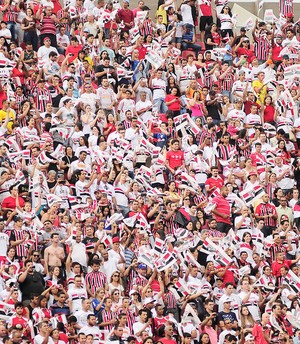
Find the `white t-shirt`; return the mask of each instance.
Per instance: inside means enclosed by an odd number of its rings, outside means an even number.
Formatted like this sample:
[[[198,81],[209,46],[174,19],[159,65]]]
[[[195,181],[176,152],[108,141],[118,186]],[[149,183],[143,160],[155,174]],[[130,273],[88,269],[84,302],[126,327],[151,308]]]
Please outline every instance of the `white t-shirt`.
[[[182,17],[182,20],[184,24],[189,24],[194,26],[194,22],[193,19],[191,6],[187,4],[183,3],[180,8]]]
[[[87,294],[86,289],[82,288],[73,288],[70,290],[68,290],[68,293],[69,299],[72,303],[72,309],[73,313],[77,311],[77,310],[81,310],[82,306],[82,300],[86,299],[87,298]],[[80,325],[83,326],[85,325]],[[78,318],[77,319],[78,321]]]
[[[34,339],[34,344],[42,344],[45,339],[45,337],[44,337],[39,334],[40,335],[36,335]],[[54,342],[50,336],[48,339],[48,344],[54,344]]]
[[[7,249],[9,244],[9,237],[8,235],[4,233],[0,233],[0,256],[6,256]]]
[[[145,324],[140,322],[137,322],[133,324],[133,333],[135,334],[140,331],[144,328]],[[148,336],[152,337],[153,333],[152,332],[151,326],[150,325],[148,326],[143,330],[146,331],[148,334]],[[139,339],[142,337],[138,336],[136,337]]]
[[[164,98],[165,98],[166,82],[162,79],[160,79],[154,78],[151,85],[153,89],[153,99]]]
[[[39,60],[42,60],[44,63],[48,61],[49,57],[49,53],[53,51],[54,52],[59,56],[59,54],[56,48],[51,46],[48,48],[45,46],[41,46],[38,50],[37,55]]]
[[[248,308],[255,321],[259,321],[260,319],[260,313],[258,305],[259,301],[259,297],[257,294],[253,293],[252,292],[247,302],[243,303],[243,305],[247,305]],[[249,293],[242,291],[237,295],[239,296],[241,300]]]
[[[95,337],[94,338],[93,344],[95,344],[99,343],[99,339],[101,335],[101,332],[97,326],[87,326],[89,325],[82,327],[80,330],[80,332],[84,333],[86,335],[91,334]]]

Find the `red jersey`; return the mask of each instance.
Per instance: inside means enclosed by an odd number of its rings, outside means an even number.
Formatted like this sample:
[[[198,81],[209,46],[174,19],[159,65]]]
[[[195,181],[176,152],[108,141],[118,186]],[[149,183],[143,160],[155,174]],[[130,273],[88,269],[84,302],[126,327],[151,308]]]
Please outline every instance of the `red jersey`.
[[[284,267],[290,268],[291,264],[292,266],[292,261],[290,260],[284,260],[283,263],[279,263],[277,260],[273,262],[271,267],[272,271],[272,273],[275,277],[279,277],[280,275],[280,271],[281,267],[286,266]]]
[[[180,150],[176,151],[171,150],[169,151],[168,151],[166,155],[166,159],[169,163],[169,165],[171,169],[176,169],[174,168],[179,167],[183,165],[184,161],[184,153],[181,151]]]
[[[15,209],[16,207],[16,198],[12,197],[13,196],[9,196],[5,198],[2,203],[2,208],[6,208]],[[25,203],[22,197],[18,197],[19,201],[20,208],[21,207],[23,207]]]
[[[227,215],[226,219],[216,214],[214,214],[214,217],[216,220],[218,222],[230,224],[231,223],[230,216],[231,211],[230,210],[230,206],[229,202],[222,196],[221,195],[214,197],[212,201],[213,204],[216,204],[216,209],[222,214]]]
[[[217,178],[211,177],[206,180],[205,185],[206,186],[207,186],[211,189],[214,185],[217,188],[221,189],[223,187],[224,183],[223,179],[219,176]],[[208,196],[212,194],[215,191],[213,190],[209,192]]]

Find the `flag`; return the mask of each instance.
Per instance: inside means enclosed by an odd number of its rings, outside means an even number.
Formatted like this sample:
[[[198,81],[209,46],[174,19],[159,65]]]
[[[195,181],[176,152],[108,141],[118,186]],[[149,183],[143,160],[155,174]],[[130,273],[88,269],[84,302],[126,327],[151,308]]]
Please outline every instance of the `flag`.
[[[300,204],[296,203],[294,206],[293,211],[294,209],[294,218],[297,219],[295,218],[300,218]]]
[[[164,63],[164,59],[156,52],[152,50],[148,52],[145,58],[150,64],[154,66],[155,69],[161,68],[159,67]]]
[[[264,4],[264,0],[258,0],[258,13],[259,13],[261,9],[262,9]]]
[[[266,9],[264,15],[264,22],[266,23],[270,23],[271,25],[274,21],[274,14],[272,9]]]
[[[129,71],[123,68],[118,67],[117,69],[117,73],[118,81],[119,81],[124,78],[128,79],[132,78],[133,74],[133,71]]]
[[[246,31],[252,30],[254,26],[254,22],[252,17],[250,17],[246,22],[245,27]]]
[[[138,26],[137,26],[133,27],[133,28],[129,30],[129,38],[131,42],[131,43],[135,43],[140,36],[140,31]]]
[[[137,24],[143,24],[145,19],[146,19],[148,12],[149,11],[137,11],[136,14]]]
[[[125,218],[124,217],[121,213],[115,213],[109,218],[108,218],[105,224],[105,228],[106,228],[110,226],[114,223],[116,223],[121,221]],[[118,188],[115,188],[115,192],[116,190]]]
[[[58,144],[58,145],[55,150],[55,151],[51,153],[51,157],[52,156],[56,159],[58,159],[62,157],[63,155],[64,157],[65,150],[65,146],[61,145],[63,144]]]
[[[166,248],[164,247],[165,243],[165,242],[158,237],[155,237],[155,241],[154,248],[155,253],[159,256],[160,255],[164,252]]]
[[[240,196],[241,198],[246,204],[248,206],[252,205],[255,201],[262,197],[265,193],[265,191],[260,185],[253,187],[253,188],[251,187],[240,192]]]
[[[48,205],[50,208],[53,204],[57,203],[61,203],[64,201],[61,199],[62,198],[58,196],[53,194],[47,194],[46,196]]]

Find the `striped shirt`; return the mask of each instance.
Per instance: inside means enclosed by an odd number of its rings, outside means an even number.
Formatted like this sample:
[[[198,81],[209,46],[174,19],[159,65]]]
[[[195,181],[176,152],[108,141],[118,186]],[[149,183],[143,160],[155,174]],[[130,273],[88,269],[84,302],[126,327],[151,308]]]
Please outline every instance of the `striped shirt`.
[[[37,110],[41,112],[45,112],[46,110],[46,105],[49,103],[53,104],[52,103],[52,99],[49,91],[47,90],[49,89],[44,89],[36,88],[34,91],[34,99]]]
[[[16,241],[23,240],[26,235],[28,235],[28,233],[27,231],[22,229],[20,230],[15,229],[11,231],[10,236],[10,241]],[[22,243],[15,246],[16,251],[16,255],[19,257],[26,257],[28,253],[28,248],[26,244]]]
[[[221,81],[221,86],[222,90],[231,91],[234,83],[235,79],[234,75],[231,73],[227,73],[224,78],[224,79],[219,80]]]
[[[267,38],[265,33],[263,33],[256,37],[256,41],[254,45],[255,56],[256,56],[258,60],[267,60],[269,52],[271,45],[270,41]]]
[[[167,309],[174,308],[178,307],[177,306],[177,302],[175,297],[173,293],[169,291],[169,292],[164,295],[163,298],[164,303]]]
[[[51,34],[56,35],[56,27],[55,22],[52,18],[52,16],[44,16],[40,23],[40,33],[43,34]]]
[[[103,310],[99,312],[98,319],[99,327],[104,330],[108,330],[110,331],[113,329],[114,325],[115,324],[109,324],[104,326],[100,326],[101,323],[109,322],[110,321],[117,318],[117,317],[116,313],[115,313],[110,310],[103,309]]]
[[[262,203],[258,205],[255,210],[255,216],[263,216],[272,214],[276,214],[276,207],[269,203]],[[265,225],[268,226],[275,227],[276,225],[276,220],[271,217],[267,217],[269,218],[264,218]]]
[[[96,294],[95,293],[98,288],[104,288],[107,283],[107,279],[105,274],[99,271],[97,272],[93,272],[88,273],[85,278],[86,284],[90,289],[92,294]]]

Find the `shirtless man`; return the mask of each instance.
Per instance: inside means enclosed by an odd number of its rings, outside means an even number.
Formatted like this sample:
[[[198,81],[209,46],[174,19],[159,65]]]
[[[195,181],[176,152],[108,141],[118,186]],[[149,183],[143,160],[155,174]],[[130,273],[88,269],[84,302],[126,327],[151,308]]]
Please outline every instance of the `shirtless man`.
[[[65,254],[63,248],[59,246],[59,234],[57,233],[52,233],[51,236],[52,244],[48,247],[46,248],[44,253],[45,267],[45,273],[48,274],[49,272],[49,267],[53,267],[57,266],[61,267],[62,266],[62,262],[65,258]]]

